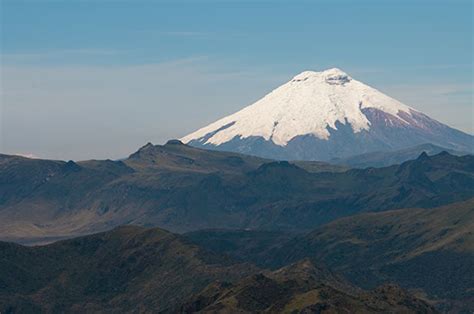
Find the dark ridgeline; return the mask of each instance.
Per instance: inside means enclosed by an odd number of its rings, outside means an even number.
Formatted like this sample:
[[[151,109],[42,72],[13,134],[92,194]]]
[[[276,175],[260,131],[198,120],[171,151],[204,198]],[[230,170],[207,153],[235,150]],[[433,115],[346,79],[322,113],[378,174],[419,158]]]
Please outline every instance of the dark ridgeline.
[[[162,146],[148,144],[123,161],[98,161],[68,162],[30,159],[4,155],[0,156],[0,239],[27,243],[31,241],[48,241],[48,237],[54,238],[103,231],[124,224],[159,226],[173,232],[185,232],[208,228],[257,229],[293,231],[309,231],[320,225],[341,217],[362,212],[375,212],[393,209],[413,207],[429,208],[467,199],[474,195],[474,156],[453,156],[446,152],[433,156],[422,155],[418,158],[401,164],[383,168],[351,169],[318,162],[278,162],[232,153],[201,150],[174,141]]]
[[[436,155],[443,152],[448,152],[449,154],[459,156],[468,155],[468,153],[445,148],[427,143],[429,144],[423,144],[399,150],[373,152],[360,155],[351,156],[347,158],[337,158],[330,161],[333,164],[344,165],[348,167],[355,168],[380,167],[385,167],[402,163],[406,161],[415,159],[424,152],[429,156]]]

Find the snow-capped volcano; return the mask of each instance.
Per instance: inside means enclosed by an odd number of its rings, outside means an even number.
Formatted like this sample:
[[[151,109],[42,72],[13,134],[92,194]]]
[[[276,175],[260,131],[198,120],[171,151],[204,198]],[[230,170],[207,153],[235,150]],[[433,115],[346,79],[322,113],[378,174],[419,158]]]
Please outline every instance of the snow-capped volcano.
[[[221,119],[182,138],[182,141],[194,146],[240,152],[269,158],[288,159],[326,160],[379,150],[397,149],[424,143],[432,143],[446,147],[470,152],[474,150],[474,141],[472,136],[450,128],[432,119],[420,112],[354,79],[340,69],[334,68],[320,72],[306,71],[299,74],[289,81],[253,104],[233,114]]]

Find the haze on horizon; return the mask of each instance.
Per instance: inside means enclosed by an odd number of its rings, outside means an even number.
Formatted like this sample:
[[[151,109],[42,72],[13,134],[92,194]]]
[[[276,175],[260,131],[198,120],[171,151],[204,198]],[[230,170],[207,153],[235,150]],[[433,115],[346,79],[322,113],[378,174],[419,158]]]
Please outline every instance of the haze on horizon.
[[[349,1],[323,2],[244,2],[184,1],[177,3],[161,1],[153,2],[12,1],[4,0],[1,4],[1,59],[0,152],[58,159],[123,158],[147,142],[163,143],[172,138],[178,138],[248,105],[304,70],[320,71],[332,67],[340,68],[358,80],[362,81],[450,126],[474,134],[472,1],[363,1],[356,4]]]

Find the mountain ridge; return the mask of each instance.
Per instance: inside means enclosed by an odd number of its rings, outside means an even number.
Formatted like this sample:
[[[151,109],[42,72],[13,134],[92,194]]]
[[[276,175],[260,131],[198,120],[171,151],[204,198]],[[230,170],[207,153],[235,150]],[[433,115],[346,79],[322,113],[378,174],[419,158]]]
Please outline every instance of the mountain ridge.
[[[25,243],[30,241],[54,239],[108,230],[118,225],[131,224],[162,227],[173,232],[184,232],[209,228],[241,228],[294,231],[299,230],[307,231],[337,218],[362,212],[379,211],[408,207],[433,207],[470,198],[474,192],[474,156],[469,155],[460,157],[444,154],[426,156],[391,167],[346,170],[315,162],[279,162],[232,153],[204,150],[181,144],[147,146],[126,160],[118,161],[103,161],[61,162],[0,155],[0,239]]]
[[[413,160],[419,157],[424,151],[430,156],[441,153],[445,151],[452,155],[459,156],[468,155],[468,153],[449,149],[428,143],[423,144],[395,151],[379,151],[358,155],[350,156],[346,158],[338,158],[330,160],[330,163],[335,164],[342,165],[354,168],[379,167],[384,167],[402,163],[409,160]]]

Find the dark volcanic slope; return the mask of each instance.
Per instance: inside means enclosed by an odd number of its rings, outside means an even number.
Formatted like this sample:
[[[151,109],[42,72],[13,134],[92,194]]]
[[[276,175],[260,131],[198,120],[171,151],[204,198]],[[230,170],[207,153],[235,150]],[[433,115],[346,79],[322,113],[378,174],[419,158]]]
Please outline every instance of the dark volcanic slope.
[[[26,242],[30,238],[59,237],[103,231],[122,224],[136,224],[148,226],[159,226],[175,232],[181,232],[209,228],[242,228],[296,231],[309,230],[339,217],[367,211],[378,211],[407,207],[432,207],[474,197],[474,156],[457,157],[444,153],[429,157],[425,154],[415,160],[387,168],[352,170],[341,172],[341,168],[315,163],[303,163],[273,162],[243,155],[197,149],[175,142],[162,146],[147,145],[123,161],[103,161],[67,162],[36,160],[7,156],[0,156],[0,239]],[[319,168],[327,172],[318,172]]]
[[[308,259],[273,272],[269,272],[252,275],[234,284],[224,283],[215,283],[209,286],[181,308],[184,313],[193,313],[199,311],[203,313],[357,313],[435,313],[434,308],[422,301],[413,297],[394,285],[386,285],[369,292],[362,291],[350,285],[340,278],[321,268],[315,267]]]
[[[41,312],[68,313],[106,312],[110,313],[151,310],[160,311],[169,311],[190,295],[197,292],[214,280],[234,280],[256,271],[254,267],[244,264],[237,264],[226,258],[199,248],[181,237],[159,229],[147,229],[131,226],[118,228],[108,232],[64,241],[41,247],[24,247],[16,244],[0,242],[0,313],[37,313]]]
[[[342,218],[321,227],[310,233],[285,241],[286,235],[275,236],[273,242],[266,232],[256,231],[239,231],[200,231],[187,234],[191,239],[200,245],[218,252],[224,252],[243,261],[250,261],[265,267],[277,268],[308,257],[323,262],[332,269],[342,273],[355,284],[368,288],[372,288],[384,282],[393,281],[407,288],[420,289],[432,299],[438,300],[441,308],[470,311],[474,310],[474,199],[465,202],[453,204],[433,209],[406,209],[376,213],[371,213]]]

